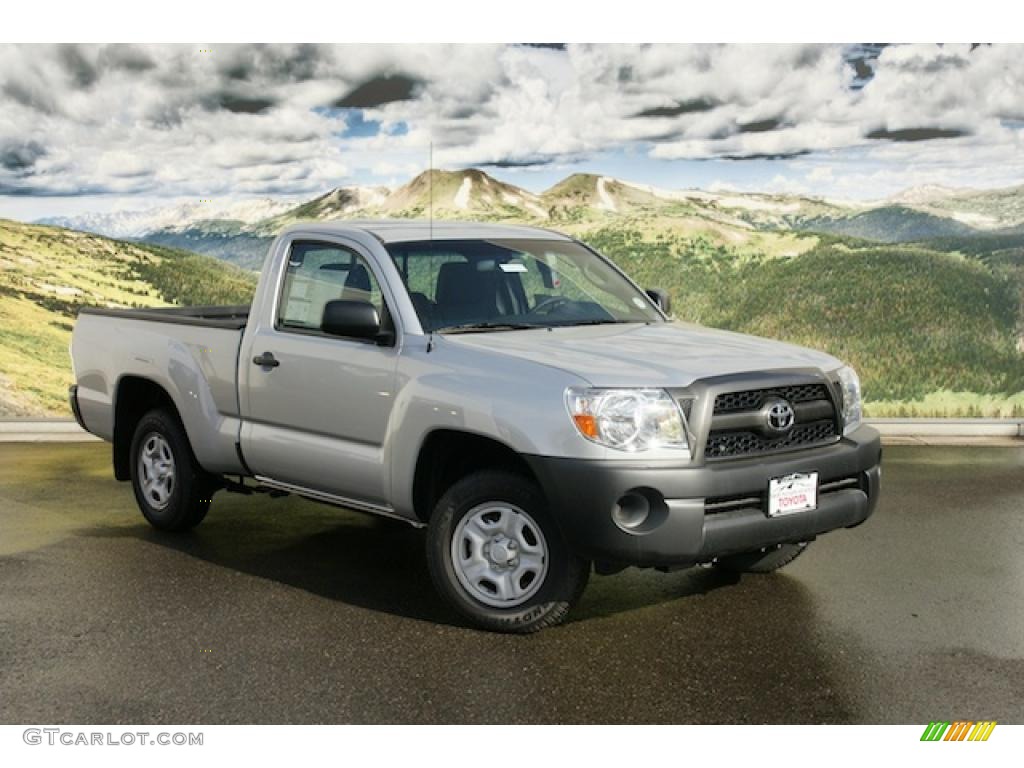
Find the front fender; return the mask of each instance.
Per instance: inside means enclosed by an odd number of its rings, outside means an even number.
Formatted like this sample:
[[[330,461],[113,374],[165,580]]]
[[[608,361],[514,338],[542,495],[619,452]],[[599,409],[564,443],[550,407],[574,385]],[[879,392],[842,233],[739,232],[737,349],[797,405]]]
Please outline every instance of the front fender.
[[[420,451],[430,433],[440,429],[465,432],[490,438],[523,455],[579,456],[585,458],[602,458],[605,450],[579,437],[565,411],[564,394],[566,387],[587,384],[583,379],[559,369],[508,358],[499,354],[461,348],[456,345],[439,343],[429,346],[426,337],[409,337],[400,358],[396,386],[396,399],[385,444],[385,459],[391,467],[391,495],[395,509],[406,516],[413,513],[413,484]]]

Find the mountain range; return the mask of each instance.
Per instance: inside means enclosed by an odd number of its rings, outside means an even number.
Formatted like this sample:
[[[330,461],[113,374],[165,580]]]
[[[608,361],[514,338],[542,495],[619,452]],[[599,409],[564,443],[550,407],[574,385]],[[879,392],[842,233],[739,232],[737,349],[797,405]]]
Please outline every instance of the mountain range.
[[[299,221],[362,217],[417,217],[458,218],[536,224],[575,235],[611,258],[642,285],[668,289],[677,319],[805,344],[828,351],[859,369],[871,415],[942,416],[1024,416],[1024,187],[986,191],[923,187],[877,203],[854,203],[791,195],[660,189],[599,175],[574,174],[538,195],[471,169],[424,173],[399,188],[339,187],[306,202],[262,200],[226,205],[199,203],[116,217],[60,220],[67,228],[0,221],[0,416],[64,413],[68,371],[67,342],[74,316],[82,304],[117,306],[248,302],[270,239],[285,226]],[[108,228],[131,241],[77,231],[73,227]]]
[[[700,234],[726,244],[794,255],[812,245],[812,239],[799,246],[794,241],[803,233],[835,234],[886,243],[909,242],[981,235],[1024,234],[1024,186],[995,190],[962,190],[932,185],[908,190],[888,199],[874,202],[851,202],[796,195],[705,191],[694,189],[668,190],[593,174],[573,174],[539,195],[497,179],[473,167],[462,171],[425,171],[400,187],[342,186],[303,203],[265,199],[226,203],[206,202],[180,204],[145,211],[48,219],[39,222],[116,237],[133,239],[205,253],[250,268],[259,267],[270,238],[287,225],[306,220],[320,221],[349,218],[456,218],[540,224],[579,234],[612,223],[641,220],[654,228],[684,234]]]
[[[139,238],[156,231],[179,228],[201,222],[229,221],[241,226],[251,225],[289,210],[295,206],[293,201],[263,198],[223,202],[211,200],[181,202],[170,205],[130,211],[117,211],[109,213],[89,213],[77,216],[43,218],[34,223],[56,226],[118,238]]]

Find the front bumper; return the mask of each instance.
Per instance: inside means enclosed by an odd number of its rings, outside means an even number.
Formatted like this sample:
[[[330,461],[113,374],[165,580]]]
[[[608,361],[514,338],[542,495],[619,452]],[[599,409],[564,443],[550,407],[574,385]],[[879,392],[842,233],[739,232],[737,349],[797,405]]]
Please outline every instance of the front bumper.
[[[566,541],[577,554],[597,562],[645,566],[681,566],[710,561],[717,557],[791,542],[806,541],[831,530],[858,525],[870,516],[877,505],[880,483],[881,446],[878,432],[864,425],[833,445],[751,458],[710,462],[700,466],[622,460],[600,461],[533,456],[526,457],[544,489]],[[817,509],[771,518],[766,515],[766,498],[769,479],[792,473],[818,471],[820,488]],[[652,502],[647,522],[630,532],[616,525],[611,514],[619,499],[630,492],[639,492]]]

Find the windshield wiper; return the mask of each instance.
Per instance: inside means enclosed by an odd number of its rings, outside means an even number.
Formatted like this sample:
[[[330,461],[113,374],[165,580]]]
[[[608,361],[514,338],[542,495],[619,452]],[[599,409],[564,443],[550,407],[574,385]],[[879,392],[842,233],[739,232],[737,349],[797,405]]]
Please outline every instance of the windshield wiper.
[[[615,319],[589,319],[591,320],[569,321],[556,324],[555,327],[583,326],[594,325],[619,324],[631,324],[643,322],[644,321],[617,320]]]
[[[508,330],[520,330],[544,328],[545,325],[509,322],[478,322],[447,326],[434,329],[433,332],[438,333],[467,333]]]

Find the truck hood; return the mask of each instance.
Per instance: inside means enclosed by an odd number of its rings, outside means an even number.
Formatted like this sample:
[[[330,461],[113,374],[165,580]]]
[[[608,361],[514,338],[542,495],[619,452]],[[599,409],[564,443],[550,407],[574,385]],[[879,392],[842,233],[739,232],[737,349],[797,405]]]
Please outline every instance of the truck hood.
[[[465,347],[481,349],[564,370],[584,379],[594,386],[621,387],[633,386],[662,387],[686,386],[700,378],[738,373],[800,368],[815,368],[830,372],[843,364],[828,354],[787,343],[684,323],[657,323],[648,325],[604,325],[445,335],[443,341]]]

